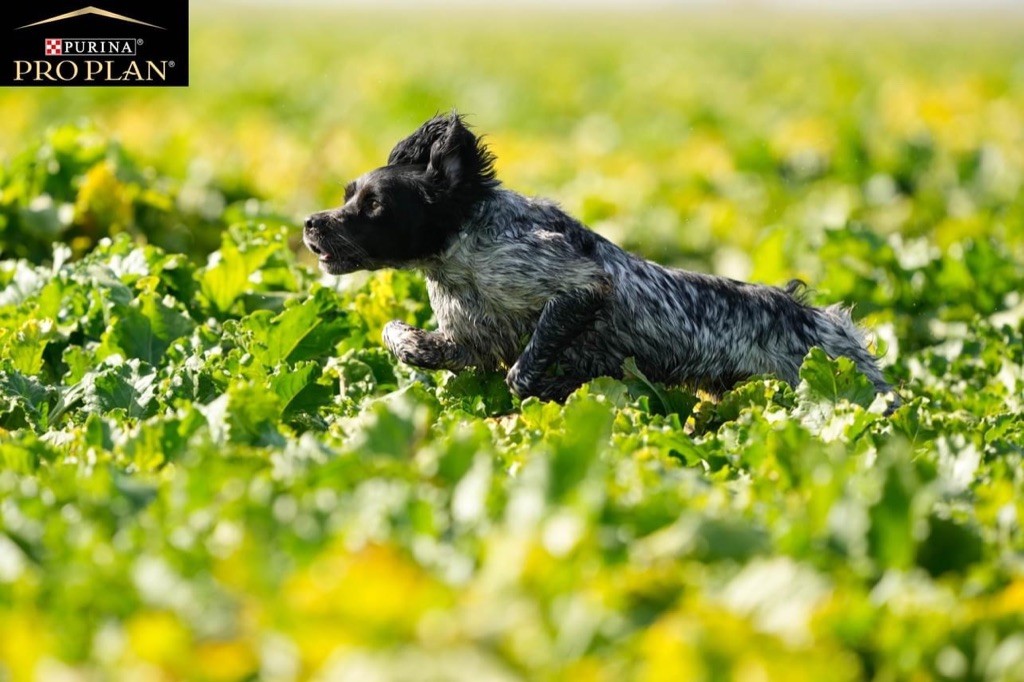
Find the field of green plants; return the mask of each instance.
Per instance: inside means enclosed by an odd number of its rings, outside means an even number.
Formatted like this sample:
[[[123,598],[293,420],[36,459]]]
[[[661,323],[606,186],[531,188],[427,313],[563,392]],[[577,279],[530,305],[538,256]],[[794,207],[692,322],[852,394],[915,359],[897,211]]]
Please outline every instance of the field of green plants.
[[[808,680],[1024,680],[1024,23],[775,18],[732,20],[689,14],[601,15],[407,12],[294,11],[220,7],[193,16],[191,89],[4,90],[0,100],[0,681],[43,680]],[[849,362],[811,350],[796,387],[757,377],[714,402],[676,387],[653,385],[633,367],[624,380],[596,379],[561,404],[511,398],[500,374],[422,372],[397,364],[381,346],[380,330],[389,319],[432,325],[423,279],[406,271],[322,278],[298,241],[301,216],[339,202],[345,181],[383,162],[391,145],[430,115],[457,106],[497,152],[499,176],[518,191],[553,197],[599,232],[659,262],[773,284],[803,278],[817,303],[849,302],[905,401],[892,416]]]

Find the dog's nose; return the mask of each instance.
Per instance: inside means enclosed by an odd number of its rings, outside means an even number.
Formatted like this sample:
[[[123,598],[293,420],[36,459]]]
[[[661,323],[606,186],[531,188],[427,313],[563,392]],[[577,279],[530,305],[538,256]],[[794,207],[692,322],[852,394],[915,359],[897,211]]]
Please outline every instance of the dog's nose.
[[[305,219],[304,225],[306,229],[315,227],[314,226],[314,219],[311,215]]]

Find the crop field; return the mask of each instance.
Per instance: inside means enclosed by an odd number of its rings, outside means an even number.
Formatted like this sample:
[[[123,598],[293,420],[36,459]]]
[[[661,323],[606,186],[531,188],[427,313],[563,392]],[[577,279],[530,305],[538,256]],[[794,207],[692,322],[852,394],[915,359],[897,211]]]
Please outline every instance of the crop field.
[[[496,10],[265,10],[219,5],[194,10],[190,89],[6,89],[0,100],[0,680],[663,680],[667,681],[1024,680],[1024,19],[916,21],[653,13],[521,16]],[[381,346],[380,329],[392,318],[431,327],[432,315],[421,275],[393,270],[323,278],[298,240],[302,215],[339,203],[345,182],[383,163],[391,146],[432,114],[458,107],[497,153],[499,176],[513,189],[554,198],[600,233],[658,262],[770,284],[803,278],[815,303],[849,302],[905,402],[892,416],[849,361],[809,352],[796,387],[758,376],[716,400],[651,382],[629,363],[624,379],[596,378],[561,404],[512,398],[499,374],[422,372],[397,363]]]

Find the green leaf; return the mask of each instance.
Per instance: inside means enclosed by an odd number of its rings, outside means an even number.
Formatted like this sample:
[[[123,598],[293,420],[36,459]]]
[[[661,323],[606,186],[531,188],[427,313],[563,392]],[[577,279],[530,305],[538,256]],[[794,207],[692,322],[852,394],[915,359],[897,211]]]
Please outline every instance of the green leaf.
[[[127,439],[122,448],[123,454],[130,459],[139,471],[154,471],[166,463],[174,461],[186,452],[189,439],[205,421],[196,410],[190,409],[179,416],[168,417],[162,416],[154,417],[140,423],[137,429]]]
[[[40,320],[32,319],[26,321],[15,331],[0,329],[0,356],[9,359],[11,366],[18,371],[28,375],[35,375],[40,373],[43,367],[43,354],[47,346],[57,335],[54,324],[49,320]]]
[[[746,410],[763,411],[771,406],[790,407],[794,404],[794,395],[789,385],[775,378],[752,378],[728,391],[724,394],[715,406],[715,418],[720,421],[734,421]]]
[[[444,406],[450,409],[459,409],[478,416],[493,416],[510,413],[513,407],[513,398],[501,373],[476,370],[465,370],[453,375],[448,373],[438,389],[438,396]]]
[[[127,418],[138,419],[150,416],[157,407],[156,396],[157,373],[154,367],[137,359],[124,361],[115,357],[106,359],[101,369],[88,372],[81,381],[65,391],[55,409],[53,420],[74,408],[80,409],[83,415],[117,412]]]
[[[840,357],[834,360],[830,359],[822,349],[816,347],[811,349],[805,358],[800,370],[801,383],[797,390],[798,396],[805,402],[837,404],[845,400],[863,407],[868,407],[875,398],[876,392],[869,379],[858,371],[853,361],[845,357]]]
[[[317,382],[322,373],[321,367],[314,361],[299,362],[292,370],[284,367],[271,378],[270,386],[280,399],[282,406],[282,417],[288,420],[301,413],[316,415],[319,409],[330,402],[333,396],[333,390],[328,386]]]
[[[52,447],[42,440],[35,433],[26,432],[15,440],[5,437],[0,438],[0,470],[5,470],[16,474],[29,475],[37,471],[41,463],[51,461],[57,458],[57,454]]]
[[[336,345],[349,328],[348,316],[341,308],[341,304],[334,292],[320,287],[306,300],[289,308],[273,318],[267,312],[252,314],[246,321],[254,340],[252,351],[265,366],[272,367],[286,361],[291,363],[326,357],[333,353]]]
[[[649,380],[637,366],[634,358],[630,357],[624,360],[622,367],[624,374],[624,382],[637,382],[649,392],[651,396],[657,399],[656,404],[660,405],[659,413],[667,415],[672,414],[678,415],[681,423],[686,421],[699,401],[696,396],[678,388],[670,388],[660,387]]]
[[[416,445],[425,435],[430,424],[434,421],[439,407],[436,399],[421,386],[413,385],[371,401],[364,408],[358,417],[348,420],[349,446],[362,455],[406,459],[411,456]]]
[[[554,451],[551,467],[550,493],[553,500],[562,500],[585,479],[598,455],[610,445],[610,435],[614,416],[611,406],[593,396],[577,394],[571,398],[564,409],[564,421],[560,434],[551,434]]]
[[[237,245],[231,241],[226,240],[221,249],[212,255],[207,266],[199,275],[200,290],[211,303],[215,311],[222,313],[228,313],[240,297],[254,289],[251,279],[280,246],[272,243]]]
[[[100,357],[119,351],[125,358],[136,358],[155,365],[159,364],[166,351],[174,341],[191,333],[195,325],[189,317],[158,298],[155,294],[147,293],[141,295],[132,305],[121,308],[113,321],[101,347]]]
[[[478,422],[464,422],[460,421],[451,428],[446,437],[437,442],[436,446],[442,448],[437,460],[437,473],[440,478],[447,483],[453,485],[459,481],[469,470],[478,454],[490,452],[491,448],[491,440],[490,433],[484,425]]]
[[[252,445],[280,445],[283,440],[277,428],[278,421],[282,412],[282,400],[276,393],[266,387],[249,384],[234,384],[222,395],[207,405],[198,408],[206,418],[215,443],[224,445],[230,443]]]
[[[830,440],[840,437],[852,430],[856,432],[861,431],[869,420],[859,419],[850,414],[850,404],[865,408],[871,404],[877,394],[873,385],[856,367],[852,360],[842,357],[832,360],[819,347],[810,349],[800,370],[801,382],[796,390],[798,406],[796,412],[803,424]]]
[[[11,430],[28,426],[46,428],[48,416],[56,401],[57,393],[53,388],[44,385],[34,378],[12,369],[0,370],[0,427]]]
[[[69,369],[62,379],[65,384],[70,385],[78,383],[92,369],[96,366],[97,362],[96,352],[95,348],[88,350],[80,346],[72,346],[66,348],[62,355],[62,361]]]

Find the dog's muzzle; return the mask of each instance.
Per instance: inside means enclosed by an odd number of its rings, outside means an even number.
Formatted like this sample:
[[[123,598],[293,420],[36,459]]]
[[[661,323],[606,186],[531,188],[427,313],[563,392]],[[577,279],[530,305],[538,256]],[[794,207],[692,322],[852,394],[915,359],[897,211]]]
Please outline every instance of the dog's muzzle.
[[[331,240],[327,232],[332,227],[326,223],[328,219],[321,214],[314,214],[305,220],[303,232],[303,241],[307,248],[317,256],[321,269],[330,274],[338,275],[355,271],[366,267],[354,255],[341,253],[331,244]]]

